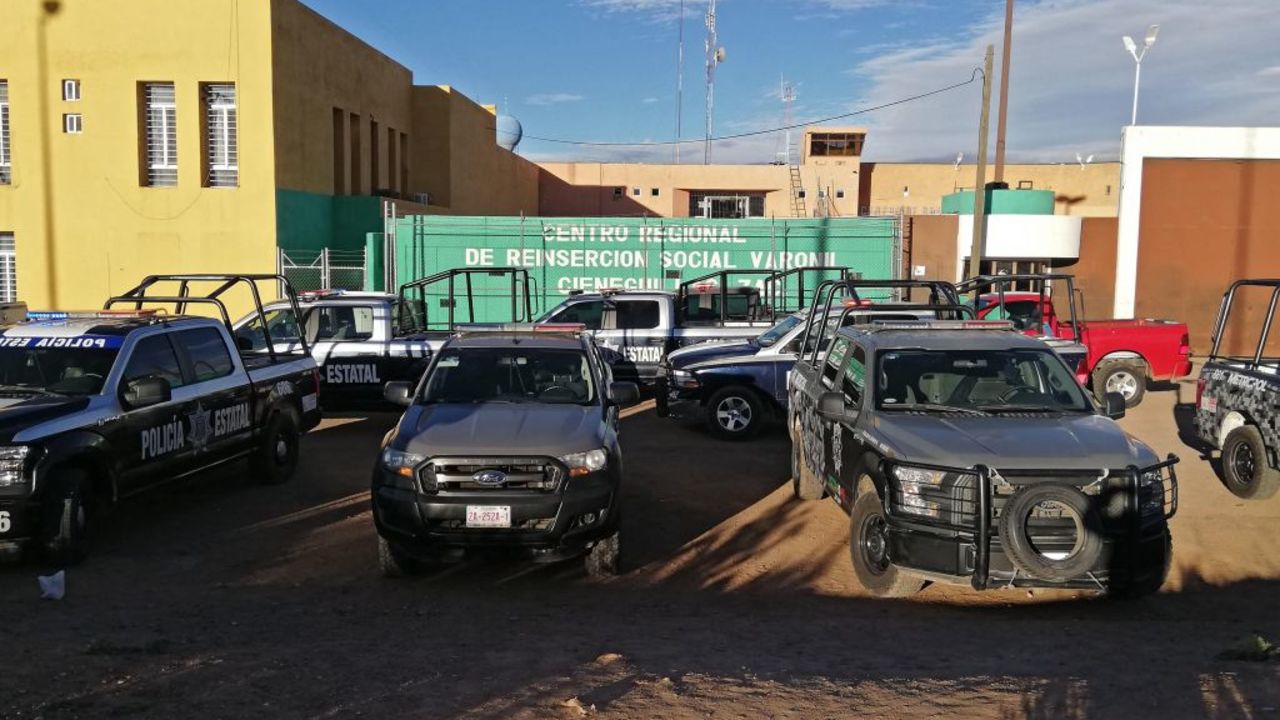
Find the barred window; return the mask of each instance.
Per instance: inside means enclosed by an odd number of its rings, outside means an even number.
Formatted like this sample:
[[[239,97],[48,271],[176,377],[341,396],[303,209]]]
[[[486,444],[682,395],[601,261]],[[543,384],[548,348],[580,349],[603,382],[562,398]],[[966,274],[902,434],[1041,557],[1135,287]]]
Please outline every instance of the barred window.
[[[6,81],[0,80],[0,184],[11,184],[10,129],[9,116],[8,86]]]
[[[0,233],[0,302],[15,302],[17,298],[16,257],[15,239],[13,233]]]
[[[146,83],[143,88],[143,99],[145,106],[145,185],[160,187],[177,185],[178,160],[177,147],[176,104],[175,88],[172,83]]]
[[[238,137],[236,97],[236,88],[234,84],[208,84],[203,87],[203,93],[206,116],[206,186],[211,187],[236,187],[238,183]]]

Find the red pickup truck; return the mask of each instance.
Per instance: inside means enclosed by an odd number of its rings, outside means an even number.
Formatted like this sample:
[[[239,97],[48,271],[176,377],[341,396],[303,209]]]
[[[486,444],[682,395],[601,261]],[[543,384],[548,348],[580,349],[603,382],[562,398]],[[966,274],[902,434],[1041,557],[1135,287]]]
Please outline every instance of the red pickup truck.
[[[1025,334],[1078,342],[1087,349],[1085,361],[1077,370],[1078,377],[1100,400],[1108,392],[1120,392],[1129,408],[1140,404],[1149,381],[1169,381],[1190,375],[1191,367],[1188,327],[1183,322],[1150,319],[1118,320],[1083,320],[1078,317],[1073,277],[1065,274],[983,276],[961,283],[958,287],[963,294],[975,293],[975,315],[980,319],[1008,319]],[[1048,290],[1056,283],[1065,287],[1069,308],[1065,318],[1057,312],[1053,299],[1064,297]]]

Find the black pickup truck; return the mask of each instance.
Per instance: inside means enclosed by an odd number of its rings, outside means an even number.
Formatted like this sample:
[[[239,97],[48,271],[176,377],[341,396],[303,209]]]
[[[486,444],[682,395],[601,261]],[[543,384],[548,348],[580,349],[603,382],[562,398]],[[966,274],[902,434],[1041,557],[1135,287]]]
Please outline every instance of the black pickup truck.
[[[239,353],[224,300],[228,290],[248,288],[260,317],[262,313],[258,282],[281,283],[295,317],[298,311],[286,279],[272,275],[182,275],[149,277],[128,293],[108,300],[103,311],[32,313],[32,320],[0,327],[0,549],[36,548],[55,564],[72,564],[84,558],[99,510],[152,485],[248,457],[255,476],[264,483],[279,483],[291,478],[297,464],[300,437],[319,423],[316,364],[303,346],[298,352]],[[189,305],[211,306],[221,313],[221,320],[183,314]],[[165,314],[146,306],[173,305],[176,314]],[[216,286],[206,294],[192,294],[192,287]],[[160,296],[147,293],[168,286],[177,288]]]

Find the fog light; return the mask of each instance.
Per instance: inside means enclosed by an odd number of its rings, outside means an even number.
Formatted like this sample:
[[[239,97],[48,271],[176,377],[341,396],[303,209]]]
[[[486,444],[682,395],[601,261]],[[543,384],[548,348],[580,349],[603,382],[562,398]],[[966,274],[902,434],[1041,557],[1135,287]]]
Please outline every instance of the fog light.
[[[580,521],[581,525],[590,525],[595,523],[597,518],[596,514],[594,512],[590,512],[585,514],[581,516]]]

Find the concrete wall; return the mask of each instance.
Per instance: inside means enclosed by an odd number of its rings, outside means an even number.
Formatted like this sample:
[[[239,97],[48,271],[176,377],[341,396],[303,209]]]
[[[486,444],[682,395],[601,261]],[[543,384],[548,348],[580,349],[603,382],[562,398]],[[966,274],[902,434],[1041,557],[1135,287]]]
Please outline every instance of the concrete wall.
[[[937,212],[941,205],[941,198],[958,190],[974,188],[976,170],[973,164],[961,164],[958,169],[952,164],[940,163],[862,163],[859,206],[874,214],[896,214],[899,208],[906,208],[905,214]],[[1119,163],[1092,163],[1082,170],[1078,164],[1019,164],[1006,166],[1005,179],[1013,189],[1022,181],[1030,181],[1034,189],[1047,189],[1055,191],[1055,215],[1112,216],[1116,215],[1119,190]],[[993,168],[988,165],[988,180],[993,178]]]
[[[422,86],[413,88],[412,103],[416,141],[410,149],[413,183],[417,191],[431,193],[431,205],[447,207],[450,214],[532,215],[538,213],[538,166],[496,144],[496,117],[492,107],[480,105],[448,86]]]
[[[1084,315],[1086,319],[1110,319],[1113,305],[1115,269],[1114,265],[1116,242],[1117,218],[1084,218],[1081,224],[1079,259],[1076,263],[1058,269],[1075,275],[1077,287],[1084,296]]]
[[[685,217],[689,215],[689,191],[765,193],[764,217],[793,217],[790,167],[783,165],[722,165],[599,163],[544,163],[539,164],[542,169],[540,211],[541,215],[644,215],[666,217]],[[802,165],[800,171],[806,194],[805,203],[806,215],[811,217],[818,206],[818,190],[829,191],[834,216],[857,216],[858,157],[842,158],[848,165]],[[624,188],[623,198],[614,200],[614,189]]]
[[[924,266],[922,278],[952,280],[957,277],[956,241],[959,223],[959,215],[916,215],[903,218],[905,240],[903,244],[904,257],[903,266],[906,276],[913,277],[915,267]]]
[[[274,101],[278,122],[275,129],[276,179],[281,188],[338,195],[368,195],[379,189],[408,190],[400,187],[399,169],[391,167],[390,159],[398,157],[399,133],[409,134],[409,145],[413,144],[411,98],[412,72],[295,0],[271,0],[273,41],[272,58]],[[346,120],[337,146],[343,148],[342,177],[335,178],[333,108],[341,108]],[[377,178],[370,176],[374,157],[370,121],[377,122]],[[350,115],[357,114],[358,152],[351,152]],[[396,141],[389,146],[388,129],[394,130]]]
[[[107,296],[130,288],[145,274],[162,272],[271,271],[275,268],[275,215],[270,6],[250,0],[212,3],[189,0],[115,0],[111,2],[64,2],[50,15],[39,0],[6,0],[0,4],[0,77],[9,82],[14,182],[0,188],[0,231],[15,232],[19,297],[34,307],[98,308]],[[174,82],[177,99],[178,183],[176,187],[140,187],[139,82]],[[239,119],[239,187],[203,188],[200,82],[235,82]],[[82,101],[61,101],[61,80],[80,79]],[[82,113],[84,134],[63,134],[63,113]]]
[[[1275,199],[1280,186],[1280,160],[1148,159],[1144,161],[1136,285],[1135,314],[1139,317],[1167,317],[1186,321],[1190,325],[1193,350],[1202,354],[1210,349],[1210,335],[1222,294],[1235,279],[1280,276],[1280,247],[1277,243],[1276,228],[1280,226],[1280,206]],[[1228,330],[1229,352],[1251,352],[1260,330],[1269,296],[1260,290],[1243,296],[1245,312],[1232,314],[1236,320]],[[1280,348],[1280,326],[1273,330],[1272,348]],[[1188,200],[1188,188],[1194,188],[1194,201]]]

